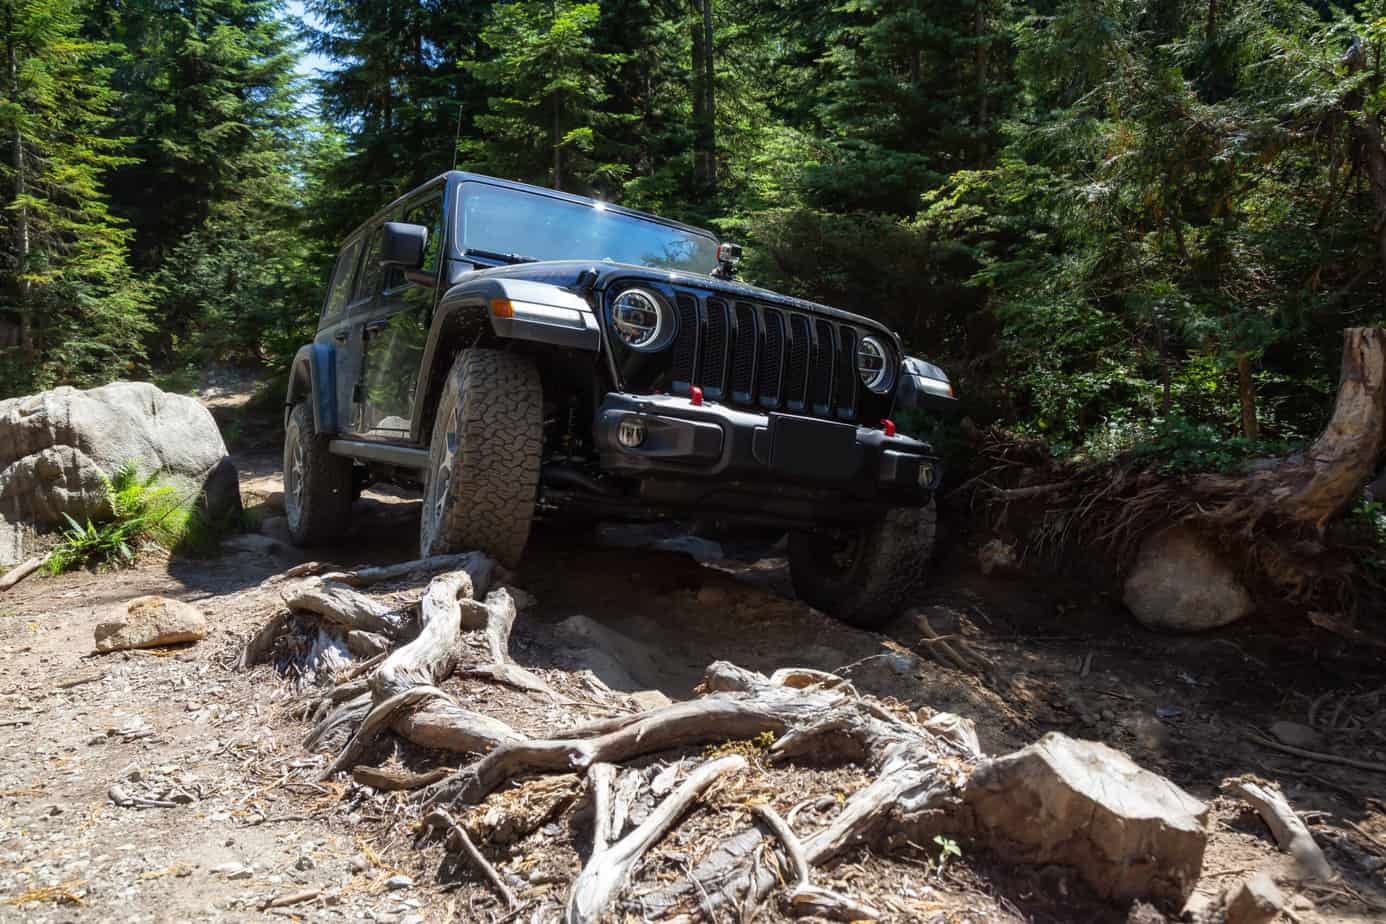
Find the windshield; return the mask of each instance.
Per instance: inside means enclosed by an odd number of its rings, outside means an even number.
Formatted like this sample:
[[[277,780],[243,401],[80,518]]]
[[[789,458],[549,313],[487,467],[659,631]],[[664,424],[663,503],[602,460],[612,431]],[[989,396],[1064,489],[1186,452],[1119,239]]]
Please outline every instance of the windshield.
[[[459,236],[464,249],[493,255],[523,257],[539,260],[594,259],[705,274],[716,268],[717,243],[711,237],[585,204],[479,183],[464,183],[462,189]]]

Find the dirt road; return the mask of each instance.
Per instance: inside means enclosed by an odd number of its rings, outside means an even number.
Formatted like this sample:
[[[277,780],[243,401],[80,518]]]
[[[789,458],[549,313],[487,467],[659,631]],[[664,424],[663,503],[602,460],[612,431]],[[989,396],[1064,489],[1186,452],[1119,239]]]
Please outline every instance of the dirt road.
[[[1347,697],[1383,687],[1380,657],[1308,626],[1253,623],[1198,637],[1159,636],[1137,628],[1117,602],[1061,581],[980,575],[963,546],[944,554],[922,606],[939,635],[963,639],[988,662],[974,672],[935,660],[914,623],[904,619],[881,636],[841,626],[793,600],[775,547],[728,544],[716,560],[702,564],[685,554],[624,546],[649,538],[607,527],[579,532],[541,527],[514,582],[538,600],[516,626],[511,647],[516,662],[542,673],[588,670],[610,688],[686,698],[709,662],[728,657],[747,668],[814,667],[846,675],[862,691],[973,718],[988,754],[1017,748],[1052,730],[1106,741],[1213,804],[1212,836],[1199,893],[1211,897],[1231,878],[1261,868],[1281,877],[1297,921],[1368,920],[1386,913],[1386,775],[1286,755],[1253,742],[1247,732],[1284,720],[1306,723],[1314,706],[1324,749],[1376,761],[1386,758],[1386,701]],[[290,680],[232,670],[240,645],[278,605],[274,589],[257,586],[303,556],[282,546],[203,561],[148,559],[129,571],[32,578],[0,599],[0,921],[218,921],[222,920],[413,921],[492,920],[472,904],[486,891],[467,879],[447,878],[389,824],[392,802],[348,782],[312,783]],[[843,885],[889,876],[919,911],[900,920],[1125,920],[1126,910],[1097,903],[1062,869],[1019,870],[967,855],[942,878],[922,872],[921,863],[864,856],[833,871]],[[1247,772],[1279,782],[1346,879],[1329,887],[1300,883],[1259,822],[1218,792],[1224,780]],[[92,628],[111,607],[148,592],[197,604],[214,626],[207,640],[179,650],[93,655]],[[394,492],[372,494],[360,502],[354,535],[314,556],[347,564],[412,556],[417,504]],[[277,488],[273,454],[240,457],[246,497],[261,501]],[[114,804],[112,786],[121,794],[176,804],[147,807]],[[286,907],[264,908],[275,897],[303,899]]]

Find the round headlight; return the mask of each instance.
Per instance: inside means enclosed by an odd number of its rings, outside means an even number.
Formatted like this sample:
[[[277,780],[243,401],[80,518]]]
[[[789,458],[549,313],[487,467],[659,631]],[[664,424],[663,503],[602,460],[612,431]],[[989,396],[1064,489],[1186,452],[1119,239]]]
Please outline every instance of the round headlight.
[[[671,311],[657,294],[648,290],[636,288],[624,291],[614,301],[611,311],[612,324],[618,337],[625,346],[640,351],[651,351],[663,348],[672,340],[674,329],[674,319]]]
[[[893,382],[894,372],[890,358],[891,354],[888,348],[877,338],[870,336],[861,338],[857,352],[857,368],[863,384],[874,393],[883,393],[888,392]]]

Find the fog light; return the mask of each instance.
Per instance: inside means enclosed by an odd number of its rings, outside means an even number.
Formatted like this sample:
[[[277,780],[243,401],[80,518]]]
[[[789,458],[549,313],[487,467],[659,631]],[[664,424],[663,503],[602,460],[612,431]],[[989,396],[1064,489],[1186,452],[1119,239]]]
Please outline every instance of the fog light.
[[[918,485],[922,488],[928,488],[933,485],[935,474],[933,465],[928,463],[922,463],[919,468],[918,473]]]
[[[643,444],[646,434],[645,422],[637,418],[629,418],[621,421],[618,428],[618,440],[621,445],[627,448],[635,448]]]

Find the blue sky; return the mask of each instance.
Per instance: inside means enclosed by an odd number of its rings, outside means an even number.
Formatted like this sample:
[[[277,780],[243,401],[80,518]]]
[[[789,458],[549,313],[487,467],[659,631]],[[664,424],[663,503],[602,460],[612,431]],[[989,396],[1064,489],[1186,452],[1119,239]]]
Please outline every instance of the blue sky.
[[[330,59],[303,49],[301,52],[297,67],[297,73],[301,76],[310,78],[316,76],[319,71],[332,69],[332,65]],[[287,12],[290,17],[296,18],[305,16],[303,0],[290,0],[287,4]],[[316,24],[314,19],[309,17],[310,24]]]

